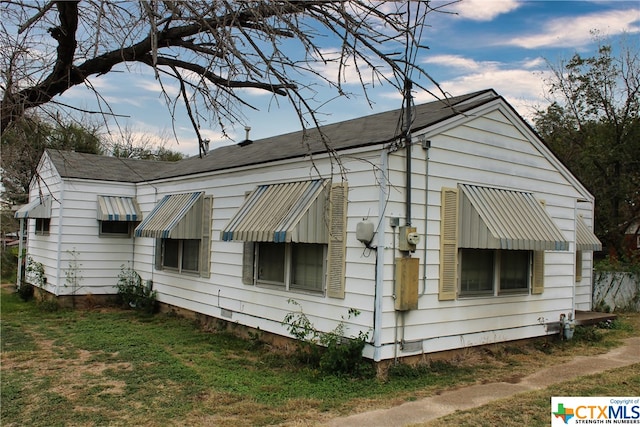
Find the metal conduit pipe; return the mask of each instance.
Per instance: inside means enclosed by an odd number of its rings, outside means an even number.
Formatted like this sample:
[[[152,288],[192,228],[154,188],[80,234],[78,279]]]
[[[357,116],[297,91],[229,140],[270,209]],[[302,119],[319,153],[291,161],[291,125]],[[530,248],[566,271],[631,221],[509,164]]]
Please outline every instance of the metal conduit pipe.
[[[423,136],[424,139],[422,145],[426,151],[425,158],[425,193],[424,216],[424,228],[423,251],[423,288],[420,297],[426,293],[427,283],[427,243],[428,221],[428,211],[429,181],[429,151],[431,147],[431,141],[427,139]]]
[[[388,161],[388,154],[387,150],[381,150],[381,158],[380,160],[383,176],[380,181],[378,206],[379,216],[380,217],[377,236],[377,241],[375,283],[374,303],[373,336],[374,355],[373,356],[375,362],[379,362],[381,359],[382,314],[384,286],[384,276],[385,234],[385,213],[387,193]]]
[[[411,196],[412,188],[412,183],[411,179],[412,169],[411,158],[412,160],[411,150],[412,146],[411,135],[411,94],[412,84],[411,80],[407,79],[405,81],[405,130],[404,128],[405,136],[406,160],[406,184],[405,221],[407,226],[411,226],[411,208],[412,200]]]

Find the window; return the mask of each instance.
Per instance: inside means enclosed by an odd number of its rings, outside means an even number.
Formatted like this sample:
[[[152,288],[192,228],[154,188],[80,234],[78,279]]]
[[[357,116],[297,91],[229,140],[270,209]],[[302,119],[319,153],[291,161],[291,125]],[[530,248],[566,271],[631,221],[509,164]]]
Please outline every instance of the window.
[[[256,250],[256,260],[255,283],[259,285],[278,286],[286,289],[313,292],[324,292],[325,264],[327,245],[323,244],[303,243],[282,243],[262,242],[255,244]]]
[[[322,292],[322,285],[324,276],[323,271],[324,249],[325,245],[302,243],[292,244],[292,277],[291,288]]]
[[[575,253],[576,258],[575,263],[575,280],[576,282],[580,282],[582,280],[583,252],[580,250],[576,250],[576,255]]]
[[[530,271],[529,269],[530,261],[530,251],[509,251],[503,250],[498,252],[500,256],[500,276],[499,281],[500,285],[499,289],[499,293],[528,292]]]
[[[276,284],[284,285],[285,279],[284,275],[285,267],[285,244],[269,243],[262,243],[258,245],[258,250],[257,281],[268,284]]]
[[[189,272],[198,273],[199,269],[200,247],[200,239],[162,239],[162,267],[169,269],[175,269],[179,272]]]
[[[97,200],[97,218],[99,225],[99,236],[108,237],[118,237],[127,238],[131,237],[136,224],[143,218],[137,202],[134,197],[98,195]]]
[[[520,293],[528,293],[531,273],[531,251],[472,249],[460,249],[460,296],[487,296]]]
[[[100,225],[100,235],[130,237],[131,235],[131,222],[125,221],[99,221]]]
[[[201,192],[166,195],[136,228],[134,232],[134,237],[146,237],[155,239],[154,265],[157,270],[166,270],[180,273],[195,274],[206,278],[210,277],[211,253],[211,217],[213,205],[213,198]]]
[[[482,294],[493,294],[494,269],[494,251],[490,250],[484,250],[462,249],[461,252],[461,295]]]
[[[38,235],[49,235],[50,229],[50,218],[35,218],[35,234]]]

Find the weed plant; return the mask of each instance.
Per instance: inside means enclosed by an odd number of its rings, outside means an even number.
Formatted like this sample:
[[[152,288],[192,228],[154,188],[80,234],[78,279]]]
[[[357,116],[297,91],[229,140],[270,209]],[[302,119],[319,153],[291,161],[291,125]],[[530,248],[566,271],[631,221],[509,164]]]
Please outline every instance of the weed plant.
[[[118,281],[116,287],[119,300],[124,306],[150,314],[157,312],[157,292],[152,290],[151,286],[147,286],[143,285],[141,277],[136,271],[129,267],[123,265],[118,276]]]
[[[549,356],[530,347],[525,354],[512,354],[523,362],[516,366],[503,361],[476,359],[488,355],[469,349],[463,358],[400,368],[386,379],[370,377],[324,374],[320,368],[298,363],[298,359],[267,345],[257,345],[261,341],[258,333],[250,339],[241,339],[227,332],[195,328],[192,320],[161,314],[143,317],[131,310],[63,310],[51,313],[41,311],[35,302],[22,302],[17,294],[3,288],[0,300],[2,316],[1,322],[2,366],[0,425],[12,426],[93,425],[214,425],[224,427],[243,425],[273,425],[324,424],[329,418],[375,408],[383,408],[433,395],[442,391],[472,383],[493,381],[517,373],[527,374],[538,368],[563,361],[575,354],[590,354],[594,348],[590,343],[549,341],[553,352]],[[603,333],[603,342],[630,335],[623,327]]]
[[[285,317],[282,323],[287,326],[288,331],[296,340],[297,349],[296,353],[299,360],[303,363],[319,369],[323,374],[338,375],[345,375],[355,377],[374,376],[374,370],[370,363],[363,359],[362,352],[368,340],[369,333],[360,331],[357,336],[346,337],[344,318],[332,331],[324,332],[317,329],[303,311],[298,302],[290,299],[289,303],[301,308],[296,312],[289,312]],[[360,312],[354,309],[348,309],[348,319],[359,316]]]

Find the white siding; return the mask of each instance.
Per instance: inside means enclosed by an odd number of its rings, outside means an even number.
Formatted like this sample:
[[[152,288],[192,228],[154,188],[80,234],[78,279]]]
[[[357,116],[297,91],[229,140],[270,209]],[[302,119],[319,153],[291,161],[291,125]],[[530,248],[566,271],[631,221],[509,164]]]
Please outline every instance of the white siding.
[[[512,124],[508,111],[497,109],[478,117],[470,117],[464,122],[427,136],[431,142],[429,157],[428,199],[426,240],[427,254],[426,266],[424,260],[424,241],[413,255],[422,259],[419,308],[395,317],[391,296],[385,293],[382,359],[389,358],[397,352],[402,355],[436,351],[514,339],[525,338],[547,334],[544,323],[558,321],[561,313],[570,313],[574,308],[585,309],[590,299],[590,273],[583,271],[583,285],[574,289],[574,243],[570,244],[570,251],[547,251],[545,259],[545,291],[540,295],[527,295],[480,298],[459,298],[453,301],[438,301],[440,230],[440,195],[442,187],[455,187],[460,183],[465,183],[531,192],[540,200],[545,200],[546,210],[560,228],[568,241],[574,242],[576,200],[584,197],[548,157],[530,142],[530,136]],[[425,159],[426,151],[414,146],[412,225],[418,227],[418,232],[425,238],[424,204],[425,163],[414,160],[420,156]],[[404,150],[391,154],[389,174],[397,188],[401,188],[404,181]],[[404,222],[403,205],[404,195],[391,192],[387,215],[400,217]],[[407,346],[408,352],[393,348],[394,336],[403,337],[405,342],[418,344]],[[393,281],[392,271],[385,270],[385,289],[391,290]],[[590,254],[585,253],[584,270],[590,268]],[[394,257],[390,255],[384,258],[388,263]]]
[[[51,191],[53,197],[50,233],[47,237],[33,234],[35,221],[30,220],[30,229],[28,247],[28,254],[39,262],[43,263],[47,280],[48,290],[56,295],[114,294],[118,275],[123,265],[132,264],[134,243],[133,238],[99,236],[99,223],[97,219],[97,195],[106,195],[135,197],[136,189],[133,184],[79,180],[61,180],[45,156],[40,168],[41,186],[45,192]],[[78,278],[76,287],[67,278],[74,268]],[[34,180],[32,187],[32,194],[39,182]]]
[[[468,115],[433,126],[424,136],[432,141],[428,152],[417,142],[412,148],[412,224],[422,239],[413,255],[420,260],[419,308],[402,314],[394,310],[394,259],[399,256],[397,231],[390,224],[392,218],[405,225],[405,149],[399,149],[382,160],[379,146],[341,152],[341,160],[348,183],[346,273],[345,299],[337,299],[321,295],[246,285],[242,283],[242,242],[221,242],[220,233],[245,199],[245,194],[259,185],[323,178],[339,181],[342,175],[326,156],[285,161],[133,185],[68,179],[61,188],[59,177],[44,164],[41,173],[54,193],[50,236],[30,236],[29,252],[44,263],[49,282],[59,294],[70,293],[64,282],[70,251],[77,252],[83,293],[112,293],[120,267],[130,261],[142,278],[152,280],[161,302],[279,334],[286,334],[286,327],[280,324],[288,312],[300,309],[287,301],[295,299],[317,329],[329,331],[345,318],[347,335],[378,330],[380,348],[367,347],[365,355],[382,359],[547,334],[544,323],[557,321],[561,313],[590,308],[592,255],[584,252],[582,280],[575,284],[575,217],[578,207],[575,200],[591,197],[548,152],[510,110],[498,102],[475,115]],[[459,298],[450,302],[438,300],[441,189],[464,183],[530,192],[545,203],[545,208],[570,243],[570,251],[547,251],[545,258],[545,289],[541,295],[518,295],[484,298]],[[154,269],[155,242],[152,238],[115,239],[99,238],[96,216],[96,195],[135,196],[145,217],[166,194],[202,191],[213,198],[210,278]],[[384,241],[384,246],[368,250],[355,236],[356,225],[365,218],[375,224],[377,236],[371,244]],[[580,206],[581,212],[592,221],[592,202]],[[346,321],[349,308],[361,310],[361,316]],[[381,289],[379,313],[375,313],[376,289]],[[393,343],[397,336],[410,344],[403,349]],[[63,220],[59,221],[61,201],[64,205]],[[374,316],[382,322],[374,327]]]
[[[45,289],[50,292],[56,294],[57,287],[58,251],[58,232],[60,228],[60,189],[61,187],[60,178],[55,169],[50,162],[47,156],[43,156],[38,167],[39,175],[39,179],[33,179],[30,186],[30,200],[36,199],[39,194],[46,195],[51,193],[52,199],[50,229],[49,235],[35,235],[35,220],[31,219],[24,220],[27,222],[27,259],[31,258],[35,261],[43,264],[46,281]]]
[[[379,160],[379,153],[358,153],[351,159],[343,159],[344,167],[349,170],[348,189],[346,272],[346,295],[343,300],[325,296],[242,284],[242,242],[228,242],[220,240],[220,233],[244,201],[246,192],[251,191],[258,185],[324,178],[340,181],[340,175],[331,176],[331,165],[329,159],[315,157],[314,162],[321,176],[312,168],[309,160],[280,162],[255,169],[236,170],[153,183],[153,186],[140,185],[137,198],[144,216],[164,195],[190,191],[202,191],[213,197],[211,260],[211,277],[207,279],[154,269],[154,239],[142,238],[136,239],[135,269],[146,279],[153,279],[154,287],[159,293],[159,300],[167,303],[178,302],[181,307],[213,316],[238,321],[270,332],[283,333],[282,321],[288,312],[298,310],[297,306],[287,303],[290,298],[298,303],[317,328],[327,331],[335,328],[343,317],[347,319],[349,307],[359,309],[363,314],[351,320],[347,331],[354,336],[373,327],[373,291],[375,284],[375,253],[364,254],[365,247],[355,238],[356,224],[366,217],[376,223],[378,194],[372,162]]]

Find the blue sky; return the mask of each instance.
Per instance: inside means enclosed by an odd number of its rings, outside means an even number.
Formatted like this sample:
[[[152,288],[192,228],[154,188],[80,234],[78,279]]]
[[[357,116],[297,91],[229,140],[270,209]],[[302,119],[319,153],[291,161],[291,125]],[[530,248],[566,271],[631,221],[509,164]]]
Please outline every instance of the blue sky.
[[[640,1],[570,1],[464,0],[445,9],[456,14],[431,14],[424,32],[425,43],[430,48],[417,59],[446,92],[454,96],[491,87],[508,100],[525,118],[530,117],[533,109],[547,106],[545,83],[549,71],[547,61],[554,64],[577,53],[588,55],[595,54],[597,47],[591,32],[596,31],[615,45],[624,34],[637,46],[640,32]],[[115,113],[129,116],[118,120],[121,126],[127,126],[134,132],[154,138],[160,135],[171,135],[171,118],[159,95],[159,86],[151,72],[134,64],[129,73],[113,73],[90,80],[99,89]],[[285,101],[275,102],[269,94],[255,94],[255,104],[260,107],[260,112],[246,111],[247,123],[237,123],[229,134],[237,141],[245,139],[244,125],[251,126],[251,139],[258,139],[301,129],[292,107]],[[350,99],[333,100],[322,107],[326,124],[401,107],[401,97],[393,87],[382,85],[368,91],[375,104],[372,110],[360,94]],[[178,141],[170,137],[166,147],[190,155],[198,154],[196,138],[187,116],[179,112],[175,125]],[[90,93],[84,88],[74,88],[58,99],[79,106],[93,106]],[[202,134],[211,141],[211,148],[232,142],[222,137],[219,129],[203,127]],[[435,99],[425,93],[415,93],[415,103],[429,102]],[[326,93],[326,99],[333,98],[332,94]]]

